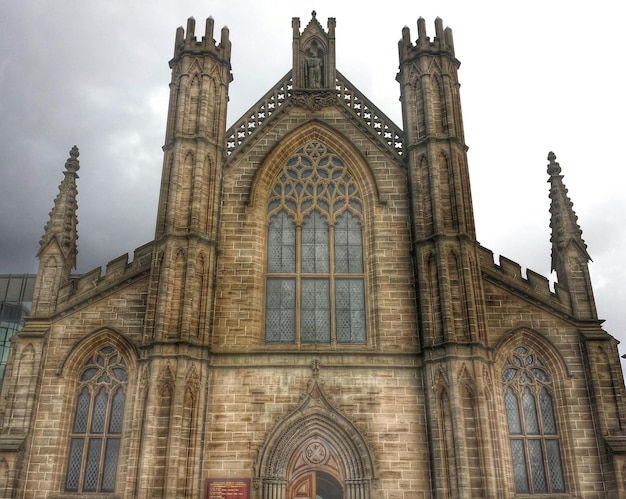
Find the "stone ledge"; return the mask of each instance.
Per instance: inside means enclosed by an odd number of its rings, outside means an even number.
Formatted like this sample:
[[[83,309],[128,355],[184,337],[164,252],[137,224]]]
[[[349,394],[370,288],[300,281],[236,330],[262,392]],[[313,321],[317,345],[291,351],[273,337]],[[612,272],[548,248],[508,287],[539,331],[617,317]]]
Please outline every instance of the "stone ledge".
[[[25,435],[0,435],[0,452],[16,452],[20,451],[25,441],[26,437]]]

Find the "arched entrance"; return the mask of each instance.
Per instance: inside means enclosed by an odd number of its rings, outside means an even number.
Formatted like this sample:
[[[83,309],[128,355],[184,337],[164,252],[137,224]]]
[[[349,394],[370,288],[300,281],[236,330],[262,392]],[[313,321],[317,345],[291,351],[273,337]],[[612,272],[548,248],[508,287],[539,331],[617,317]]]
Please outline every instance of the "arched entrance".
[[[257,473],[255,480],[260,499],[370,499],[372,485],[375,479],[375,474],[372,457],[364,437],[354,424],[330,405],[317,382],[314,380],[299,405],[280,421],[270,433],[260,452],[256,467]]]

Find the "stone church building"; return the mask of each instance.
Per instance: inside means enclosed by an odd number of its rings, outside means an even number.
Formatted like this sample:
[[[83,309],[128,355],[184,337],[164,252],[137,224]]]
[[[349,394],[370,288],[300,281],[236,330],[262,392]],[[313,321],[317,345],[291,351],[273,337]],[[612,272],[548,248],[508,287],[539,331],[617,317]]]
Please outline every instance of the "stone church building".
[[[399,45],[398,85],[404,126],[398,127],[338,71],[334,18],[323,27],[314,14],[308,24],[292,23],[293,67],[240,119],[226,129],[231,45],[226,27],[215,42],[213,19],[207,19],[204,36],[196,36],[194,19],[176,33],[161,187],[154,240],[100,269],[73,278],[76,255],[78,149],[72,148],[41,244],[32,311],[24,329],[13,338],[0,400],[0,496],[24,498],[399,499],[436,498],[626,498],[626,414],[623,379],[615,339],[601,328],[587,266],[590,259],[555,155],[548,155],[552,265],[559,281],[552,290],[547,279],[493,254],[476,240],[453,36],[438,18],[429,37],[423,18],[417,21],[417,40],[404,28]]]

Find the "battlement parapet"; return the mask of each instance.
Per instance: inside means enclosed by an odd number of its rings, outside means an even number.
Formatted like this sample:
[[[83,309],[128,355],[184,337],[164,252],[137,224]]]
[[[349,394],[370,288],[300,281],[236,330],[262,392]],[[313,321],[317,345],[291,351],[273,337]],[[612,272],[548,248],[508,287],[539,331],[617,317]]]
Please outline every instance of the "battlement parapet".
[[[522,268],[518,263],[500,255],[496,263],[493,252],[479,245],[479,258],[483,274],[498,283],[543,303],[547,303],[563,312],[570,313],[571,311],[569,296],[566,290],[556,284],[552,291],[549,279],[542,275],[527,268],[525,277],[522,272]]]
[[[150,242],[134,250],[133,259],[129,264],[129,255],[125,254],[118,257],[108,263],[103,276],[101,267],[97,267],[88,272],[83,274],[61,289],[59,293],[58,304],[58,309],[63,310],[75,305],[122,283],[150,269],[152,257],[153,243]]]
[[[414,45],[411,41],[410,27],[406,26],[402,29],[402,37],[399,43],[400,62],[414,57],[420,52],[427,52],[431,53],[435,52],[446,53],[453,58],[455,58],[454,44],[452,31],[449,27],[443,28],[443,22],[441,18],[437,17],[435,21],[435,36],[432,41],[427,35],[425,20],[421,17],[417,20],[418,37]]]
[[[219,44],[214,40],[214,21],[212,17],[207,18],[205,26],[205,34],[199,41],[195,34],[195,19],[191,16],[187,21],[187,27],[186,31],[182,26],[177,28],[175,41],[174,54],[174,60],[185,53],[193,53],[198,54],[210,52],[220,59],[230,63],[231,51],[231,43],[229,39],[229,31],[228,27],[224,26],[221,31],[221,36]]]

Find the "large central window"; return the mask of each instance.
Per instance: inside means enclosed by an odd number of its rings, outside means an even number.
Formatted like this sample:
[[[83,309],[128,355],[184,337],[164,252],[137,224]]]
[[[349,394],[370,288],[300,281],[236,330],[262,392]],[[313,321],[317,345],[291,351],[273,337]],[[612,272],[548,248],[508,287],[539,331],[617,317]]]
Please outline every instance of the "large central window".
[[[362,223],[362,202],[357,188],[340,158],[322,143],[314,141],[297,151],[280,171],[270,192],[268,203],[268,221],[265,338],[269,343],[365,343],[366,337]]]

